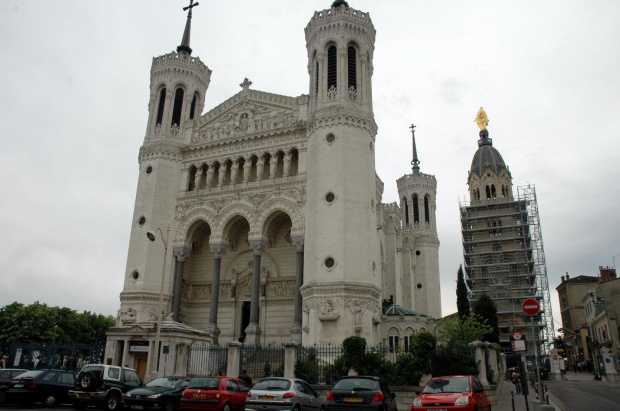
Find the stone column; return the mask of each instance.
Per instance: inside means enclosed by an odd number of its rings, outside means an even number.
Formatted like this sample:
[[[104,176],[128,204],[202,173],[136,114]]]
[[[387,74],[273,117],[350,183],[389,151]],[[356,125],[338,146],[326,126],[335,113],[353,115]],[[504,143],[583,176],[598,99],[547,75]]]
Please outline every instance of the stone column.
[[[284,344],[285,349],[284,366],[284,378],[295,378],[295,365],[297,361],[297,351],[300,344],[293,342]]]
[[[293,244],[296,248],[296,272],[295,291],[294,316],[293,325],[291,329],[291,341],[301,345],[302,341],[302,299],[300,289],[303,284],[303,274],[304,252],[304,236],[296,236],[292,238]]]
[[[249,156],[245,158],[243,176],[243,183],[247,183],[249,182],[249,178],[250,176],[252,159],[251,156]]]
[[[212,279],[210,311],[209,316],[209,323],[206,330],[212,335],[214,345],[219,345],[219,338],[220,330],[217,325],[217,319],[219,300],[219,288],[220,280],[221,260],[226,250],[226,245],[222,243],[218,244],[211,244],[210,248],[214,256]]]
[[[206,180],[205,188],[208,189],[211,187],[213,179],[214,173],[214,164],[209,164],[211,165],[208,165]]]
[[[173,299],[171,311],[173,312],[173,320],[179,323],[181,305],[182,291],[182,287],[184,271],[184,262],[187,257],[189,257],[191,250],[189,247],[184,246],[182,247],[174,247],[174,255],[176,259],[176,269],[174,286],[173,291]]]
[[[243,344],[239,342],[236,341],[228,343],[228,360],[227,367],[226,376],[236,378],[238,377],[240,369],[240,351]]]
[[[291,152],[289,152],[285,154],[284,159],[284,165],[283,174],[286,178],[287,177],[290,175],[291,164],[291,160],[292,156]]]
[[[494,383],[495,385],[499,384],[500,380],[499,369],[497,359],[497,350],[495,346],[491,343],[485,341],[485,346],[487,350],[487,355],[490,367],[494,374]]]
[[[196,172],[194,178],[194,191],[198,191],[199,189],[200,181],[203,171],[204,170],[200,167],[196,167]]]
[[[246,330],[246,344],[251,345],[260,345],[260,339],[261,330],[259,324],[259,305],[260,273],[261,255],[266,246],[266,242],[263,238],[259,240],[251,240],[250,245],[253,249],[253,267],[252,286],[251,297],[250,322]]]
[[[484,344],[480,341],[475,341],[469,344],[469,346],[473,346],[475,350],[475,361],[476,361],[479,373],[478,376],[479,381],[486,387],[490,385],[489,384],[487,378],[486,368],[486,364],[484,352]]]
[[[225,163],[221,163],[219,169],[219,176],[218,187],[220,188],[223,186],[227,170],[227,164]]]

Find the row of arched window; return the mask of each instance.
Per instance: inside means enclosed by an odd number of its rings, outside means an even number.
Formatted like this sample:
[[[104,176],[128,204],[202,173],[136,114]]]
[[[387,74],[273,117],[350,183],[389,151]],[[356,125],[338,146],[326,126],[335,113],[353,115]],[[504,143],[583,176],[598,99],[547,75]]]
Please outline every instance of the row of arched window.
[[[213,188],[279,178],[297,175],[299,166],[299,155],[297,149],[292,149],[287,152],[281,150],[271,153],[266,153],[259,155],[253,154],[246,157],[240,157],[234,160],[228,159],[221,161],[217,160],[209,164],[193,165],[189,168],[187,191],[193,191],[197,189]]]
[[[411,199],[411,204],[413,211],[413,224],[420,224],[420,202],[417,194],[414,194]],[[427,224],[430,224],[430,218],[431,214],[430,207],[430,195],[425,195],[423,199],[424,222]],[[410,209],[408,199],[403,197],[403,202],[405,210],[405,221],[406,225],[410,225]]]
[[[402,338],[398,329],[391,327],[388,332],[387,346],[388,346],[390,353],[398,350],[402,350],[406,352],[410,352],[412,338],[416,335],[416,331],[411,328],[406,329]],[[423,327],[419,332],[427,332]]]
[[[336,45],[332,44],[327,49],[326,73],[325,86],[327,100],[333,100],[339,97],[338,62],[338,49]],[[345,70],[346,74],[346,90],[349,100],[357,100],[358,80],[358,52],[355,45],[352,43],[347,46],[347,52],[346,67],[342,67],[341,70]],[[320,87],[320,66],[315,53],[314,94],[318,95]]]
[[[491,184],[485,186],[485,190],[486,200],[495,199],[497,198],[497,193],[495,185]],[[508,185],[501,185],[501,198],[508,197]],[[480,188],[474,188],[474,198],[479,201],[481,198]]]
[[[183,103],[185,91],[181,86],[175,89],[173,108],[170,126],[180,126],[183,109]],[[164,86],[159,93],[159,99],[157,107],[156,126],[161,126],[164,119],[167,89]],[[190,106],[189,119],[194,119],[195,115],[196,107],[198,100],[198,94],[195,92]]]

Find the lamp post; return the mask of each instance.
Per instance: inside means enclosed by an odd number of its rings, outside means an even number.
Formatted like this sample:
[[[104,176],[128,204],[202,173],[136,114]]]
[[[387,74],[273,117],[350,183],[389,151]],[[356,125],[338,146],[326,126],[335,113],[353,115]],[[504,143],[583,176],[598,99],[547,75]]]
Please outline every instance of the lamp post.
[[[161,228],[157,228],[154,232],[150,231],[146,234],[148,239],[154,242],[156,238],[155,232],[159,231],[164,247],[164,255],[161,278],[161,282],[159,298],[159,304],[157,316],[156,331],[156,337],[154,347],[154,357],[151,363],[151,380],[157,378],[158,372],[157,367],[158,363],[159,349],[161,333],[161,329],[163,305],[164,282],[167,258],[168,242],[170,228],[168,225],[167,230],[166,238],[164,239]]]

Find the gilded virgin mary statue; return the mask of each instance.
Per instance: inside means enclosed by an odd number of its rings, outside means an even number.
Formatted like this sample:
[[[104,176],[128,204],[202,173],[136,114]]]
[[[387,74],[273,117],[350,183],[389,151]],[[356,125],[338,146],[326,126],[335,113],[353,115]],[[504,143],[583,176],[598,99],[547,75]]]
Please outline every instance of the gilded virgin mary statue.
[[[475,121],[478,125],[481,131],[486,130],[489,122],[488,118],[486,113],[482,107],[480,107],[479,111],[478,111],[476,116]]]

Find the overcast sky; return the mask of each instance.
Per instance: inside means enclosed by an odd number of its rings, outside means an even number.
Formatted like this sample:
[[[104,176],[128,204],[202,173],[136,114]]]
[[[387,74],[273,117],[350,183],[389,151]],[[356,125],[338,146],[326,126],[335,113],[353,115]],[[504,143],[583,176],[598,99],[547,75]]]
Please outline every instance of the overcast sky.
[[[385,185],[383,203],[399,201],[395,180],[411,171],[411,123],[415,123],[422,172],[435,175],[438,181],[437,212],[443,315],[455,312],[456,269],[463,260],[458,201],[468,197],[467,177],[479,135],[473,118],[481,105],[488,112],[490,137],[512,172],[514,187],[530,183],[536,187],[554,316],[559,319],[556,288],[562,275],[597,275],[599,265],[612,265],[614,255],[620,255],[620,174],[617,165],[620,154],[620,1],[606,1],[485,1],[349,0],[350,7],[368,12],[377,30],[373,84],[374,110],[379,129],[376,145],[377,172]],[[151,58],[170,52],[180,43],[188,0],[77,1],[1,0],[0,5],[0,168],[0,307],[15,301],[27,304],[35,301],[116,316],[123,283],[138,173],[138,152],[145,135]],[[309,93],[304,28],[316,10],[328,9],[332,0],[200,0],[193,17],[191,48],[213,71],[204,109],[209,110],[241,90],[238,85],[247,76],[257,90],[292,96]]]

